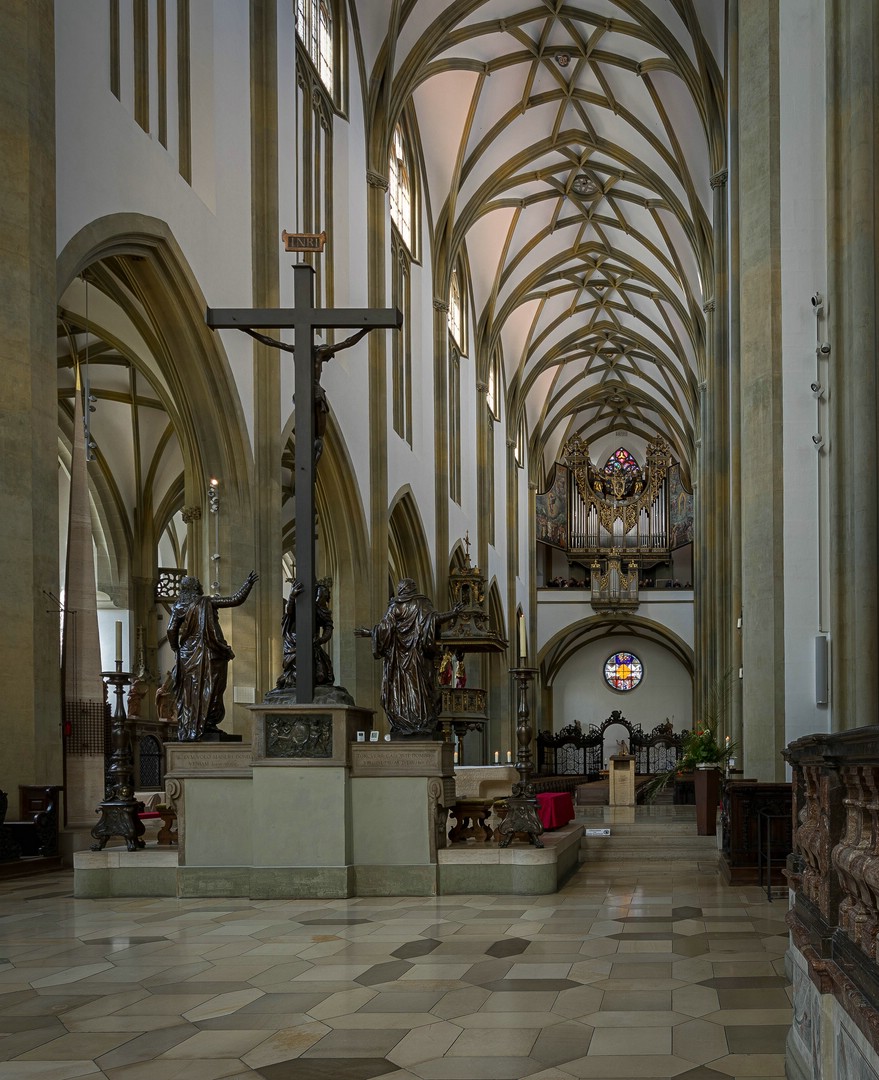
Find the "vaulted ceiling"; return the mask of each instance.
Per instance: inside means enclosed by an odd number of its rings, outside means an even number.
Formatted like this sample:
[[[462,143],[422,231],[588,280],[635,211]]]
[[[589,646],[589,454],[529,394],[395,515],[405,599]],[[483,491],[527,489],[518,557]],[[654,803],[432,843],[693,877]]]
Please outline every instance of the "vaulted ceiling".
[[[511,423],[524,412],[532,455],[547,470],[567,438],[576,433],[592,445],[644,441],[662,433],[689,472],[698,435],[698,388],[710,362],[703,307],[714,295],[711,176],[723,166],[725,5],[721,0],[467,0],[439,5],[433,0],[357,0],[364,68],[373,87],[381,84],[390,120],[406,119],[420,146],[435,265],[441,276],[461,256],[469,271],[479,372],[493,350],[501,349]],[[380,5],[389,19],[375,17]]]

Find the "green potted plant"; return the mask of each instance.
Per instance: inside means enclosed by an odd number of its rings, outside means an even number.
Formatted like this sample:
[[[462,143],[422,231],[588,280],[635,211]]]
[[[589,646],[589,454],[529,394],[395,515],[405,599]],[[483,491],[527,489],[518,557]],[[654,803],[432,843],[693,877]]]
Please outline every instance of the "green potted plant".
[[[678,774],[690,772],[694,773],[697,813],[697,832],[701,835],[714,835],[716,830],[715,819],[719,796],[720,771],[726,769],[730,759],[735,753],[735,744],[727,737],[722,743],[718,741],[717,732],[726,717],[731,691],[731,675],[727,673],[714,682],[709,691],[702,723],[696,725],[693,731],[683,733],[682,755],[673,767],[659,774],[645,787],[646,800],[652,802]]]

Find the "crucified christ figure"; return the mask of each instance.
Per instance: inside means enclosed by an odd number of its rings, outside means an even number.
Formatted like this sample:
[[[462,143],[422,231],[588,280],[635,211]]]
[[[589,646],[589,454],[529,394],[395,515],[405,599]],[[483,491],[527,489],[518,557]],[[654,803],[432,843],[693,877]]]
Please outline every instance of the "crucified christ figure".
[[[338,344],[315,346],[313,350],[313,384],[314,464],[316,465],[322,453],[329,409],[326,393],[321,382],[322,366],[338,352],[357,344],[373,327],[367,327],[358,331]],[[239,327],[247,334],[264,344],[295,354],[294,346],[269,337],[247,327]]]

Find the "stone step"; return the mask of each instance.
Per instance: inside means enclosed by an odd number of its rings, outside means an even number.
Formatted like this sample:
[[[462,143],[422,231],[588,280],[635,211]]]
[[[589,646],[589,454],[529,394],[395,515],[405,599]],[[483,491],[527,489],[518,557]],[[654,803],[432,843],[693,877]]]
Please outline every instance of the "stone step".
[[[697,834],[695,821],[665,821],[654,819],[641,820],[625,823],[584,822],[587,828],[610,828],[610,836],[582,837],[580,848],[580,860],[586,864],[638,863],[642,865],[667,863],[684,864],[692,868],[716,864],[718,853],[717,836],[701,836]]]
[[[695,818],[690,821],[671,821],[665,822],[649,821],[617,822],[577,817],[577,824],[583,824],[585,828],[610,828],[613,837],[620,837],[639,836],[650,837],[658,841],[671,836],[697,836]]]

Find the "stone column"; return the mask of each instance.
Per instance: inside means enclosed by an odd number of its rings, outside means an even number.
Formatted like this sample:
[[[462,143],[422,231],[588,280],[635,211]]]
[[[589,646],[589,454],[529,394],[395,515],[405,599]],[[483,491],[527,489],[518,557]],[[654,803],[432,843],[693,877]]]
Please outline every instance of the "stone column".
[[[730,411],[729,454],[730,617],[732,630],[730,646],[731,684],[729,730],[733,741],[738,746],[737,763],[741,760],[742,734],[742,685],[738,672],[742,668],[740,615],[742,608],[741,575],[741,498],[740,327],[739,238],[736,224],[738,220],[738,81],[739,73],[738,34],[730,33],[727,60],[727,150],[728,156],[727,209],[727,301]],[[738,21],[738,0],[728,0],[728,25],[735,27]]]
[[[446,299],[435,297],[433,302],[434,314],[434,401],[435,435],[435,528],[436,576],[435,591],[438,598],[446,596],[447,554],[449,548],[449,485],[451,449],[449,443],[448,365],[449,361],[448,339],[449,335],[448,322],[449,303]]]
[[[741,495],[742,555],[743,764],[747,775],[765,781],[784,779],[784,766],[778,752],[784,744],[785,720],[784,665],[784,600],[782,392],[780,290],[779,128],[778,0],[740,0],[737,28],[739,104],[738,122],[740,271],[739,276],[740,335]]]
[[[879,499],[877,495],[877,356],[879,352],[877,254],[879,250],[877,128],[879,121],[879,12],[873,0],[827,0],[827,29],[828,265],[827,333],[830,346],[829,391],[830,518],[832,525],[831,579],[831,721],[836,730],[877,723],[879,699],[879,579],[877,575],[877,530],[879,526]]]
[[[283,586],[281,579],[281,458],[280,351],[253,341],[254,428],[254,482],[253,501],[256,568],[261,578],[254,592],[256,651],[256,699],[272,688],[280,669],[280,620]],[[253,306],[278,307],[280,302],[278,243],[279,200],[278,181],[277,0],[265,0],[261,3],[251,3],[251,134]],[[230,592],[241,583],[230,582]]]
[[[387,452],[388,424],[387,334],[383,331],[368,335],[369,393],[369,442],[370,576],[369,589],[371,620],[376,622],[387,607],[388,593],[389,501]],[[386,307],[386,249],[388,205],[387,201],[388,181],[386,173],[371,169],[367,173],[367,212],[369,225],[368,276],[368,306],[375,308]],[[363,701],[358,694],[358,705],[376,709],[375,726],[386,725],[387,719],[380,707],[381,664],[373,663],[371,672],[372,684],[371,701]],[[431,582],[418,583],[427,593],[431,588]],[[387,152],[382,153],[386,168]]]
[[[0,109],[3,119],[3,166],[0,170],[0,296],[0,365],[4,373],[4,389],[0,404],[0,546],[6,571],[0,596],[0,655],[3,665],[3,706],[0,710],[0,788],[11,792],[10,803],[16,805],[18,783],[60,783],[62,774],[60,725],[59,622],[58,598],[58,497],[55,244],[54,6],[51,0],[9,0],[0,6],[0,37],[4,44],[4,59],[0,69]]]

